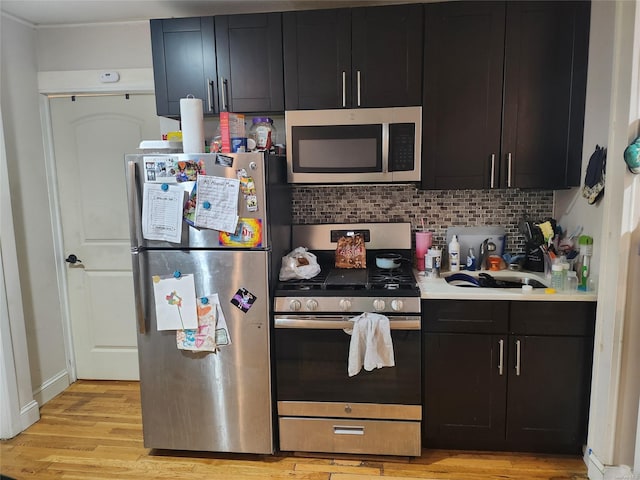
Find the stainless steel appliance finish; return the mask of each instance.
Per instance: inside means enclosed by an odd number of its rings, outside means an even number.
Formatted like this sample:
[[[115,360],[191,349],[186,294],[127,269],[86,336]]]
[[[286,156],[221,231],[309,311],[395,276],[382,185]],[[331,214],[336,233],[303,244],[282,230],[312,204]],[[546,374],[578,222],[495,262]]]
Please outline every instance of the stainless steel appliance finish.
[[[420,456],[421,447],[421,355],[420,338],[421,318],[420,295],[410,263],[395,269],[380,271],[371,260],[380,252],[392,251],[411,258],[411,228],[409,224],[363,224],[293,225],[293,245],[307,247],[317,255],[322,269],[317,279],[279,282],[276,288],[274,302],[275,349],[280,450]],[[350,319],[364,312],[377,312],[389,317],[396,366],[361,372],[350,378],[347,372],[350,337],[344,330],[353,327]],[[351,271],[332,268],[337,238],[351,232],[360,232],[366,240],[368,269]]]
[[[270,343],[271,292],[278,275],[281,257],[290,250],[290,198],[286,178],[284,158],[267,158],[261,153],[251,154],[224,154],[234,162],[228,166],[217,165],[215,155],[176,155],[181,160],[204,160],[206,175],[235,177],[239,169],[245,169],[255,182],[259,208],[257,212],[248,211],[240,193],[238,202],[240,218],[260,218],[263,228],[263,241],[260,246],[248,248],[219,246],[218,231],[192,228],[185,223],[181,244],[143,240],[140,226],[143,170],[146,155],[126,155],[131,226],[132,252],[138,321],[138,340],[144,444],[147,448],[266,454],[274,452],[271,354]],[[218,294],[232,343],[215,353],[177,350],[175,331],[157,331],[152,277],[171,275],[174,271],[194,275],[196,297]],[[245,288],[256,296],[254,304],[246,313],[231,305],[230,300],[239,288]],[[195,183],[184,181],[185,199]]]
[[[288,180],[292,183],[356,183],[419,182],[421,178],[421,133],[422,107],[394,107],[390,108],[375,108],[286,111],[285,116],[287,148]]]

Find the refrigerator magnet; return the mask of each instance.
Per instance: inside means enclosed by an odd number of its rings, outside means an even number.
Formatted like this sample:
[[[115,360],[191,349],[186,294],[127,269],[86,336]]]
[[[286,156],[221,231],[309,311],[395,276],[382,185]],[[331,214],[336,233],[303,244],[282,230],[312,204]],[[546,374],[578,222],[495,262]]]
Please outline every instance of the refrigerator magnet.
[[[220,154],[217,154],[216,157],[215,161],[215,165],[217,165],[227,167],[232,167],[233,165],[233,157],[228,156]]]
[[[234,233],[224,232],[219,232],[219,246],[253,248],[258,248],[262,246],[263,240],[263,236],[262,219],[240,218],[238,222],[238,227]]]
[[[254,303],[257,297],[250,292],[244,288],[240,288],[233,297],[230,302],[245,313],[247,313]]]

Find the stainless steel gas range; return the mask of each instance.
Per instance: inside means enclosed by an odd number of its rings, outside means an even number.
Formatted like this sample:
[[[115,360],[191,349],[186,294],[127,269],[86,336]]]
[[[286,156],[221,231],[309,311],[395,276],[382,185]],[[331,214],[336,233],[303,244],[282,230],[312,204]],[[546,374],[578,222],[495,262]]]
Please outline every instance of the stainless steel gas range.
[[[358,224],[293,225],[293,247],[304,246],[316,255],[321,266],[321,273],[312,279],[281,282],[276,286],[274,307],[276,392],[280,451],[327,452],[415,456],[421,455],[421,352],[420,335],[421,321],[420,296],[411,261],[411,225],[407,223],[364,223]],[[351,319],[365,312],[378,313],[388,318],[396,366],[364,370],[353,376],[347,375],[351,335],[345,331],[353,326]],[[367,269],[334,269],[334,257],[338,237],[358,232],[366,239]],[[379,253],[399,253],[403,259],[398,268],[385,270],[377,268],[375,258]]]

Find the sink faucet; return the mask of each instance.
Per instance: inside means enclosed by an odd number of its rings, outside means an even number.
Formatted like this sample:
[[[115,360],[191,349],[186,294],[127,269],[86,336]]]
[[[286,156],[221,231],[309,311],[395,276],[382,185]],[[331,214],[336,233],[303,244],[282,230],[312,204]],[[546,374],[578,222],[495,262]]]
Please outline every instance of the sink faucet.
[[[496,244],[488,238],[481,243],[479,260],[478,262],[480,270],[486,270],[489,256],[496,250]]]

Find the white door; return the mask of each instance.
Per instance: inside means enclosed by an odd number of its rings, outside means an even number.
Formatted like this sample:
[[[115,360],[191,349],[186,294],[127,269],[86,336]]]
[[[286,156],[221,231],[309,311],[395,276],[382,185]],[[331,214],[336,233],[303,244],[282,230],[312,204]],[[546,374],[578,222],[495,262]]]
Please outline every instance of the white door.
[[[160,123],[155,111],[155,99],[153,95],[131,94],[128,99],[124,95],[77,97],[73,102],[71,98],[50,98],[50,107],[65,256],[74,255],[81,261],[74,264],[68,263],[67,276],[71,323],[78,379],[138,380],[138,363],[129,234],[124,155],[136,152],[141,139],[157,139],[160,135]]]

